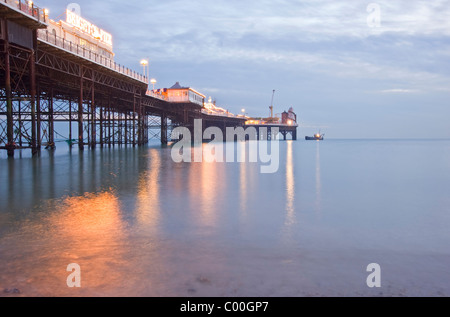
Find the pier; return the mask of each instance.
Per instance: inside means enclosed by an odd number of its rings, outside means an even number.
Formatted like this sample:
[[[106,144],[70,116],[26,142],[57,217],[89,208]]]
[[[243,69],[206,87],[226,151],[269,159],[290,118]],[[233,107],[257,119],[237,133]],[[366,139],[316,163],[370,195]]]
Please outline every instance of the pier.
[[[38,7],[31,1],[0,0],[0,149],[6,150],[11,158],[16,150],[29,148],[34,156],[43,148],[54,149],[57,142],[64,142],[79,149],[121,145],[141,146],[148,143],[151,138],[158,138],[164,145],[170,141],[170,130],[177,126],[193,127],[194,119],[203,119],[203,129],[214,125],[224,131],[228,127],[244,127],[250,125],[248,117],[214,111],[205,107],[205,96],[191,88],[177,84],[168,89],[148,90],[149,78],[115,62],[113,58],[111,35],[92,25],[89,30],[96,34],[87,34],[86,39],[96,39],[90,44],[83,40],[83,33],[80,31],[68,38],[67,32],[60,32],[70,20],[77,21],[69,10],[67,21],[58,23],[48,18],[48,11]],[[278,127],[285,138],[290,133],[295,140],[297,124],[291,125],[279,123]],[[64,128],[58,129],[54,126],[64,122]],[[255,125],[258,131],[260,125]]]

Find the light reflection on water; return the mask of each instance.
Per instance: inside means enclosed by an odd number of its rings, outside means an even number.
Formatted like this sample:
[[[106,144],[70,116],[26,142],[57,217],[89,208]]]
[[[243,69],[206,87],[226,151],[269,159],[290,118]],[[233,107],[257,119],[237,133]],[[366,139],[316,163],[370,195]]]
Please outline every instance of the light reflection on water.
[[[124,148],[54,154],[31,159],[0,160],[0,296],[251,296],[380,295],[380,290],[367,289],[365,267],[372,262],[379,262],[383,269],[384,295],[450,295],[450,278],[446,269],[450,263],[449,200],[447,193],[450,183],[450,142],[340,141],[319,142],[280,142],[280,170],[274,174],[260,174],[258,163],[173,163],[169,148]],[[82,289],[69,289],[66,285],[66,266],[76,262],[82,267]],[[20,288],[20,295],[2,293],[3,289]]]
[[[140,225],[156,230],[158,229],[158,225],[161,220],[161,214],[160,187],[159,188],[160,181],[161,159],[158,149],[153,149],[149,151],[152,168],[146,172],[141,174],[137,181],[138,181],[137,201],[137,220]]]
[[[293,155],[292,151],[293,141],[289,141],[287,142],[286,177],[286,205],[287,225],[291,224],[295,222],[295,210],[294,206],[295,198],[295,187],[294,168]]]

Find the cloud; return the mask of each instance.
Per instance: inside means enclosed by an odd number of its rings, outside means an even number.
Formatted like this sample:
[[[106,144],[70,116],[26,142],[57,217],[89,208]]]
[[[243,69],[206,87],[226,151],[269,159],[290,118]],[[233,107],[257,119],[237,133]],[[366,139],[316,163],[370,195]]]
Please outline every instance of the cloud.
[[[391,93],[398,94],[405,94],[416,93],[420,92],[418,90],[410,89],[385,89],[387,90],[382,90],[379,92],[389,94]]]
[[[263,0],[258,3],[232,0],[217,0],[213,5],[207,0],[189,1],[174,0],[153,2],[123,1],[113,0],[107,3],[79,0],[83,13],[96,24],[111,26],[114,39],[116,55],[121,63],[136,65],[141,58],[147,57],[154,63],[166,63],[182,62],[191,64],[213,62],[267,64],[276,64],[280,69],[291,68],[311,71],[335,77],[382,79],[419,82],[431,82],[443,88],[443,84],[448,78],[447,68],[438,66],[447,62],[450,51],[450,45],[445,37],[450,36],[450,7],[448,1],[440,0],[431,2],[418,0],[376,1],[381,9],[381,27],[374,29],[367,26],[367,3],[359,1],[309,0],[298,2],[280,0],[274,1]],[[430,34],[434,39],[434,43],[429,43]]]
[[[260,91],[272,91],[273,87],[278,87],[280,103],[306,105],[325,104],[320,117],[329,113],[331,126],[339,126],[334,120],[342,114],[337,109],[354,104],[370,106],[364,101],[370,93],[369,103],[392,102],[391,95],[407,96],[414,95],[417,103],[430,100],[438,105],[448,103],[450,75],[450,8],[448,0],[380,0],[366,1],[344,0],[308,0],[296,1],[280,0],[255,2],[231,0],[218,0],[213,3],[205,0],[187,1],[178,0],[158,1],[124,1],[113,0],[107,2],[80,0],[83,16],[113,34],[116,61],[139,71],[141,58],[148,58],[159,84],[182,81],[230,106],[230,111],[239,110],[244,102],[246,108],[263,109],[270,98],[262,95]],[[380,28],[370,28],[367,23],[367,5],[372,2],[379,4],[381,21]],[[63,7],[55,0],[45,0],[56,7]],[[62,10],[50,8],[51,13]],[[340,104],[333,108],[327,104]],[[389,109],[400,106],[396,104]]]

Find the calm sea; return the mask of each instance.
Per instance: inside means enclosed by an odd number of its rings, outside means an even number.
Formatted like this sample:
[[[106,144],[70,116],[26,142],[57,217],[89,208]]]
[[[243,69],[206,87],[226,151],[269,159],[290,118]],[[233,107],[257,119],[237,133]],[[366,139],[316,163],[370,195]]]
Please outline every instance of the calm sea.
[[[450,296],[450,140],[327,140],[321,141],[280,141],[280,165],[277,173],[260,174],[260,163],[175,163],[171,158],[171,148],[160,147],[100,149],[79,153],[74,149],[71,153],[63,144],[54,155],[44,150],[38,159],[17,153],[13,161],[0,157],[0,296],[326,296]],[[81,269],[81,288],[69,288],[66,283],[68,275],[67,265],[77,263]],[[379,263],[381,287],[368,288],[369,263]]]

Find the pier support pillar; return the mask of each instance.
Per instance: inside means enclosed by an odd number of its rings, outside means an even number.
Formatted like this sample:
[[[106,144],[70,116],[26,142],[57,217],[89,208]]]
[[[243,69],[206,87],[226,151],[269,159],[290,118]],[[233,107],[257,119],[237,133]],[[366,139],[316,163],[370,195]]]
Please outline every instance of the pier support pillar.
[[[69,140],[68,144],[70,149],[72,149],[72,116],[72,101],[70,97],[69,99]]]
[[[128,145],[129,141],[129,137],[128,122],[128,115],[129,115],[128,111],[125,111],[124,114],[124,144],[127,145]]]
[[[36,87],[35,64],[35,50],[32,50],[30,57],[30,65],[29,69],[30,75],[30,89],[31,87],[30,96],[31,118],[31,147],[33,156],[38,153],[37,137],[36,124]],[[36,38],[36,36],[33,37]],[[32,31],[35,32],[37,31]]]
[[[95,95],[94,82],[92,82],[91,95],[91,143],[91,147],[93,150],[96,146],[96,114]]]
[[[111,112],[112,108],[111,103],[111,98],[112,97],[108,96],[107,116],[108,128],[108,147],[111,148],[111,145],[112,147],[114,141],[113,134],[113,125],[114,123],[111,117]]]
[[[51,150],[55,149],[54,134],[54,105],[53,107],[54,99],[54,94],[53,89],[51,89],[49,98],[48,103],[48,130],[48,143],[46,147],[47,149],[51,149]]]
[[[137,146],[136,145],[137,140],[136,139],[136,96],[134,96],[133,99],[133,103],[132,120],[132,137],[131,139],[133,147]]]
[[[83,70],[81,70],[79,99],[78,102],[78,146],[80,151],[84,151],[84,146],[83,127],[83,84],[84,86],[83,77]]]
[[[146,135],[146,133],[147,117],[144,112],[144,108],[142,104],[142,98],[139,98],[138,103],[138,132],[137,130],[138,136],[138,140],[139,146],[142,146],[148,142]]]
[[[14,157],[15,144],[14,143],[13,117],[12,93],[11,84],[10,54],[8,41],[5,41],[5,84],[7,116],[7,145],[6,143],[7,155],[9,157]],[[4,33],[8,34],[6,29]]]
[[[167,120],[167,115],[164,113],[162,113],[161,118],[161,144],[166,145],[168,144],[168,137]]]
[[[40,87],[37,87],[36,106],[36,128],[37,146],[37,150],[40,151],[42,146],[41,137],[41,92],[39,88]]]

